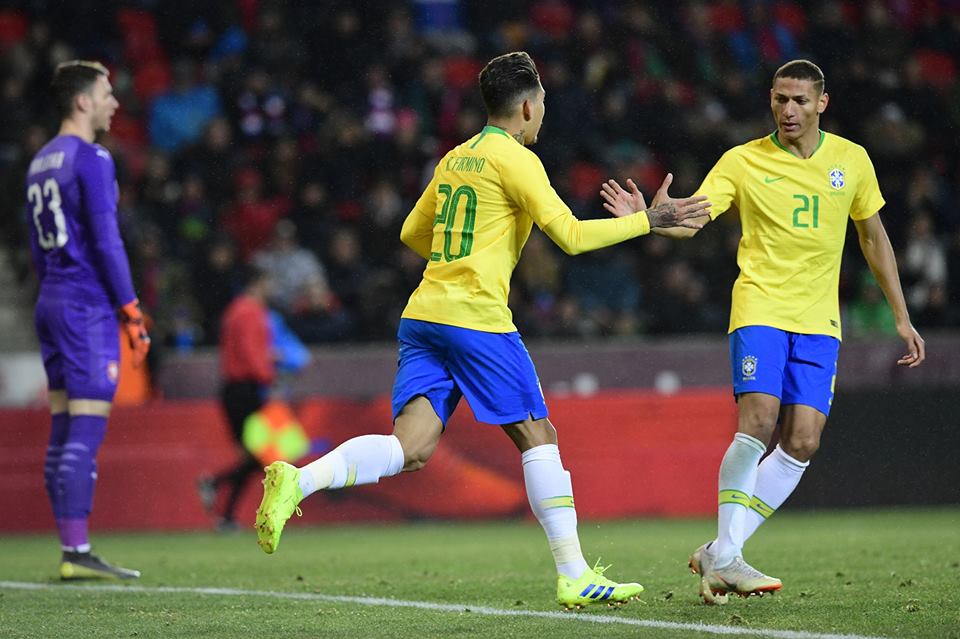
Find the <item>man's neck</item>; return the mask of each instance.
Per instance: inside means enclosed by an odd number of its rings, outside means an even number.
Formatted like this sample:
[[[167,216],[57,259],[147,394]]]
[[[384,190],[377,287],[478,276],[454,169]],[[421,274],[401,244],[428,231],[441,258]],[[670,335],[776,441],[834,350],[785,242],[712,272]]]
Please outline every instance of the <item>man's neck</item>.
[[[487,126],[500,128],[522,145],[524,145],[525,123],[522,118],[516,118],[500,119],[494,118],[488,119]]]
[[[802,159],[806,159],[810,158],[820,145],[822,134],[818,127],[814,127],[800,138],[793,140],[786,140],[778,134],[777,137],[782,146],[791,153]]]
[[[93,127],[88,123],[78,121],[73,118],[69,118],[62,121],[58,135],[71,135],[79,137],[89,143],[93,143],[96,137]]]

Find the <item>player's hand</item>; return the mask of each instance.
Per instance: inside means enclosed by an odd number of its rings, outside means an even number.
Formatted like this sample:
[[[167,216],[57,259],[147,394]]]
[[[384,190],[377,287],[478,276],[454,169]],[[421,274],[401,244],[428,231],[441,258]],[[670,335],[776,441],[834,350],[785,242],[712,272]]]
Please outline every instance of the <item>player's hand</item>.
[[[138,300],[134,299],[133,301],[123,306],[119,313],[121,322],[133,352],[133,367],[139,367],[144,361],[149,351],[151,340],[147,332],[144,317]]]
[[[897,365],[905,365],[911,368],[918,366],[925,360],[925,343],[923,339],[908,321],[904,326],[897,325],[897,332],[907,345],[908,353],[897,360]]]
[[[626,182],[629,191],[623,189],[615,180],[611,179],[602,185],[601,196],[605,201],[603,207],[616,217],[623,217],[648,208],[643,196],[632,179],[628,178]]]
[[[646,210],[651,229],[656,228],[683,227],[695,229],[701,229],[704,225],[697,219],[709,215],[711,205],[706,196],[700,196],[684,198],[672,198],[668,193],[669,187],[673,180],[673,173],[668,173],[660,187],[656,193],[651,207]]]

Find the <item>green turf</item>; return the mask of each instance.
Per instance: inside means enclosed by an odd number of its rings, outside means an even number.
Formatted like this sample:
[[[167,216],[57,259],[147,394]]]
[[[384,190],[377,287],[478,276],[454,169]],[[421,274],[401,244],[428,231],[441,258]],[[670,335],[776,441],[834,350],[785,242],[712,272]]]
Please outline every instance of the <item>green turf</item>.
[[[722,608],[699,605],[694,580],[685,567],[689,552],[709,537],[713,522],[705,520],[650,520],[580,524],[581,539],[589,560],[601,554],[612,578],[638,580],[648,588],[642,604],[633,603],[617,611],[600,606],[590,612],[606,616],[763,629],[903,637],[960,638],[960,509],[783,513],[771,520],[747,546],[747,559],[766,572],[783,578],[785,591],[774,597],[737,599]],[[391,598],[525,611],[554,611],[552,564],[539,527],[529,521],[469,525],[440,523],[291,529],[273,557],[261,554],[252,534],[151,534],[97,535],[97,550],[108,558],[143,570],[138,586],[209,587]],[[95,592],[55,587],[35,592],[0,588],[0,636],[7,638],[182,637],[226,638],[371,637],[704,637],[692,630],[649,628],[526,617],[490,617],[466,611],[449,612],[316,601],[178,593]],[[52,535],[0,537],[0,580],[50,584],[56,567],[56,543]]]

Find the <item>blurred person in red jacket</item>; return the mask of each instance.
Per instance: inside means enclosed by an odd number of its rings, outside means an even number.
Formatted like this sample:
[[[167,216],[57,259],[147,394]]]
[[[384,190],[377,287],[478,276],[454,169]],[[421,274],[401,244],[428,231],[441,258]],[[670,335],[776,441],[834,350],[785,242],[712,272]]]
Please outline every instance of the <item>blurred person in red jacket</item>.
[[[221,322],[220,339],[221,371],[224,383],[221,392],[221,402],[233,436],[239,447],[240,453],[236,462],[213,477],[203,476],[198,481],[198,488],[202,502],[208,511],[214,512],[217,494],[221,487],[226,487],[226,500],[218,516],[217,528],[222,531],[230,531],[236,528],[234,513],[237,503],[250,476],[260,469],[260,463],[243,447],[242,437],[245,420],[265,405],[276,376],[272,338],[267,303],[273,285],[270,275],[262,269],[249,267],[245,273],[244,289],[230,304],[225,311]]]

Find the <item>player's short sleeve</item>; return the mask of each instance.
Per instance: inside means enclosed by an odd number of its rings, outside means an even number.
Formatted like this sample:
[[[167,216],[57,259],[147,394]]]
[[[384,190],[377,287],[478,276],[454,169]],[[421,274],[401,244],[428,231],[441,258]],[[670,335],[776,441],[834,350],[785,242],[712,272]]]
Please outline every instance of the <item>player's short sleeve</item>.
[[[541,162],[535,154],[525,149],[519,149],[516,153],[504,158],[499,167],[501,182],[505,195],[521,209],[526,212],[542,230],[562,215],[572,215],[572,213],[553,188]]]
[[[877,213],[884,206],[885,201],[881,194],[875,169],[865,149],[859,146],[857,158],[857,171],[859,178],[855,195],[850,210],[850,217],[855,220],[867,219]]]
[[[696,196],[705,195],[711,203],[710,218],[715,219],[730,208],[736,197],[737,186],[742,180],[744,172],[742,159],[736,148],[726,151],[711,169],[694,195]]]
[[[411,213],[428,218],[432,222],[436,214],[437,196],[437,188],[439,163],[430,181],[417,201],[411,212]]]

